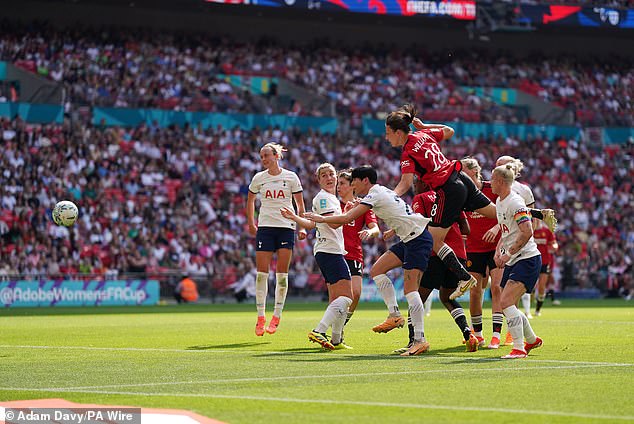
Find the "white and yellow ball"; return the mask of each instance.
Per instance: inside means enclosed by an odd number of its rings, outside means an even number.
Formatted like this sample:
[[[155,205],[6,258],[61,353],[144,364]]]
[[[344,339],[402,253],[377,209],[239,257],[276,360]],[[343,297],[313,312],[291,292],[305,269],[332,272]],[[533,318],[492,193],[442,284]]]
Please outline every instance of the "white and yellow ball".
[[[76,222],[79,213],[78,208],[74,203],[70,201],[65,200],[57,203],[54,208],[52,212],[52,217],[54,222],[58,225],[67,226],[67,227],[72,225]]]

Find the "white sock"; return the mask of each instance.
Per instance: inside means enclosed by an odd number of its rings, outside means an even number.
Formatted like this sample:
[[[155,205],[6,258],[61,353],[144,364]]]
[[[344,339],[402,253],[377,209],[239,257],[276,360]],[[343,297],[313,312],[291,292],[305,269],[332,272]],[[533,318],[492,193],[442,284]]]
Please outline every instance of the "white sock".
[[[407,294],[406,295],[409,307],[409,315],[411,319],[414,329],[414,340],[426,342],[424,335],[424,317],[423,308],[424,308],[422,300],[418,291],[414,291]]]
[[[265,311],[266,301],[268,290],[268,273],[261,272],[257,272],[256,281],[256,305],[258,316],[265,316]]]
[[[283,310],[288,290],[288,273],[276,273],[275,303],[273,315],[279,318]]]
[[[530,314],[531,298],[531,294],[529,293],[525,293],[521,298],[522,304],[524,311],[525,314]]]
[[[534,343],[536,340],[536,336],[531,326],[529,321],[526,316],[522,314],[523,331],[524,335],[525,338],[528,343]]]
[[[315,329],[315,331],[321,333],[325,333],[332,324],[339,318],[343,317],[342,323],[345,322],[348,306],[347,300],[352,300],[344,296],[339,296],[329,304],[321,320],[318,325]],[[343,328],[343,323],[339,332],[339,337]],[[335,330],[333,327],[333,334]]]
[[[332,302],[335,304],[336,302],[336,317],[332,324],[332,343],[337,344],[341,343],[343,330],[347,316],[349,306],[352,304],[352,299],[345,296],[340,296]]]
[[[513,348],[524,351],[524,343],[523,322],[522,318],[523,314],[515,305],[511,305],[513,306],[508,307],[503,310],[505,316],[507,320],[508,330],[511,334],[513,339]],[[525,315],[523,319],[526,319]]]
[[[380,274],[375,277],[374,280],[378,290],[382,297],[389,311],[390,315],[397,316],[401,316],[398,306],[395,292],[393,284],[389,277],[385,274]]]
[[[427,299],[424,303],[424,311],[426,314],[430,314],[431,313],[432,301],[432,294],[434,293],[430,293]]]

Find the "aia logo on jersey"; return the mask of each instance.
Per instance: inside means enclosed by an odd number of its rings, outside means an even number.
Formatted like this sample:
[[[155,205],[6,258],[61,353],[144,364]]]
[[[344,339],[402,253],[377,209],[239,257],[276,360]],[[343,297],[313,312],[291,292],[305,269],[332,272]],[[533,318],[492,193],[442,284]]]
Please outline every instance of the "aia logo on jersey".
[[[267,190],[265,193],[265,198],[268,199],[285,199],[285,195],[283,191],[284,190],[276,190],[278,191],[272,190]]]
[[[510,233],[510,231],[508,227],[504,224],[501,224],[502,232],[505,233]]]

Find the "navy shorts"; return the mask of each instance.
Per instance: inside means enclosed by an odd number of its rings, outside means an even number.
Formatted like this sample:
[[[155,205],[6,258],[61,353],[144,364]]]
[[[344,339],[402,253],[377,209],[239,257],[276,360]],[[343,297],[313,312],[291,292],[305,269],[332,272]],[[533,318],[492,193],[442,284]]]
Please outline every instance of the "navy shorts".
[[[317,252],[315,256],[316,261],[322,273],[327,284],[334,284],[341,280],[351,280],[351,274],[345,259],[342,254],[334,254],[322,252]]]
[[[256,234],[256,251],[264,251],[273,252],[283,248],[293,249],[295,238],[295,231],[289,228],[271,227],[259,227]]]
[[[512,280],[523,283],[525,285],[527,293],[531,293],[536,285],[541,269],[541,256],[538,255],[533,257],[521,260],[510,266],[505,266],[503,276],[501,282],[501,287],[505,287],[507,281]]]
[[[467,253],[467,258],[466,267],[468,271],[480,274],[483,276],[487,275],[487,269],[492,270],[496,268],[494,257],[495,251],[488,252],[477,252]]]
[[[424,272],[426,270],[431,252],[433,247],[433,240],[430,232],[427,229],[417,237],[406,243],[400,242],[390,247],[390,251],[396,255],[401,260],[403,269],[407,270],[414,269],[418,269]]]
[[[436,199],[431,211],[431,216],[432,220],[429,225],[435,227],[449,228],[453,223],[457,222],[462,211],[474,211],[485,207],[491,203],[491,202],[475,185],[469,176],[460,171],[454,171],[445,184],[436,189]]]
[[[550,268],[550,264],[542,264],[540,274],[549,274],[551,273]]]
[[[436,289],[440,290],[441,288],[454,289],[458,286],[459,280],[457,276],[450,270],[446,266],[438,256],[432,256],[429,260],[429,264],[421,279],[421,287],[432,290]],[[466,261],[464,259],[458,258],[462,265],[464,266]]]
[[[363,274],[363,264],[362,262],[350,259],[345,259],[346,262],[349,268],[352,277],[353,276],[362,276]]]

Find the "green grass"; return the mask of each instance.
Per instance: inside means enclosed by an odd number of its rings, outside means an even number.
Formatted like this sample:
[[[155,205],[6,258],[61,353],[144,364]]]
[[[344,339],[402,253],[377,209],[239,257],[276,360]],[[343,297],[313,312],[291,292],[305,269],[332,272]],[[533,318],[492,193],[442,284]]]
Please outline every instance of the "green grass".
[[[544,315],[531,321],[535,330],[545,342],[525,360],[503,361],[496,359],[511,348],[465,353],[459,332],[448,313],[435,303],[432,315],[425,320],[426,335],[432,346],[429,354],[405,359],[389,353],[406,343],[407,331],[402,329],[385,334],[373,334],[370,328],[385,318],[385,308],[378,304],[361,304],[346,330],[346,340],[355,350],[325,352],[307,341],[306,333],[318,323],[326,305],[289,303],[277,334],[254,337],[255,311],[254,305],[200,305],[127,308],[0,310],[0,400],[63,398],[75,402],[186,409],[229,423],[320,423],[347,422],[351,423],[492,422],[550,423],[611,422],[634,421],[633,385],[634,381],[634,354],[629,341],[634,328],[634,308],[620,300],[608,301],[567,301],[560,307],[545,306]],[[490,313],[485,313],[485,335],[490,339]]]

